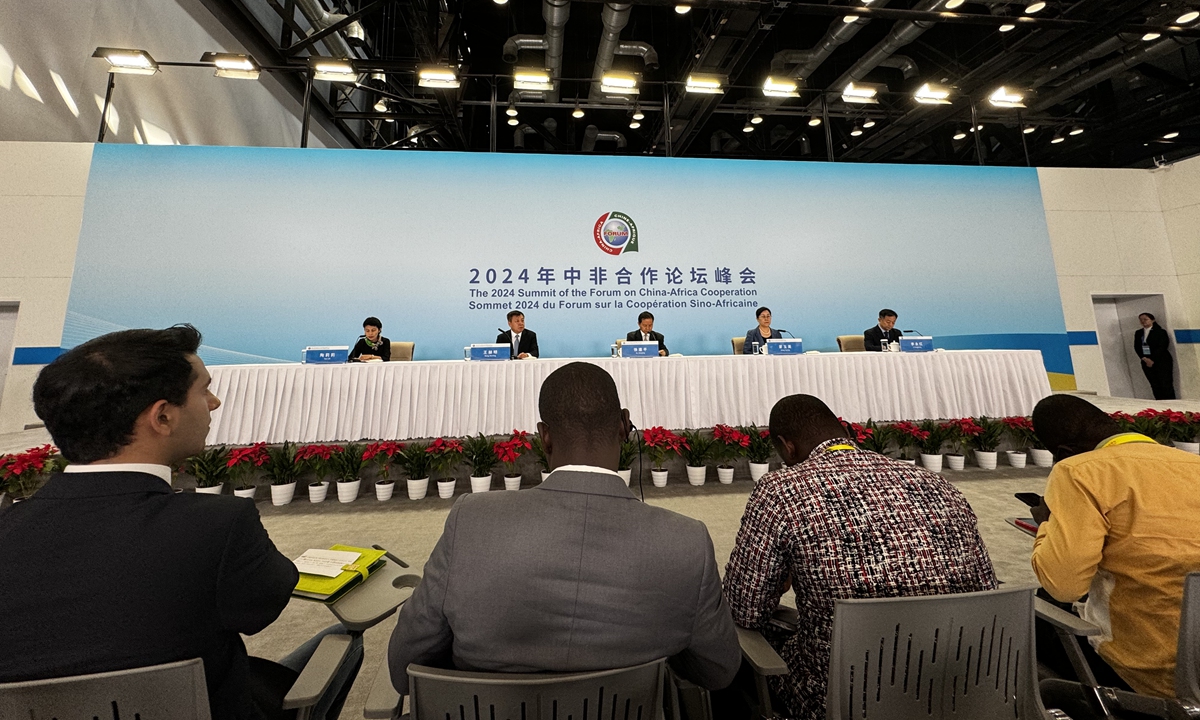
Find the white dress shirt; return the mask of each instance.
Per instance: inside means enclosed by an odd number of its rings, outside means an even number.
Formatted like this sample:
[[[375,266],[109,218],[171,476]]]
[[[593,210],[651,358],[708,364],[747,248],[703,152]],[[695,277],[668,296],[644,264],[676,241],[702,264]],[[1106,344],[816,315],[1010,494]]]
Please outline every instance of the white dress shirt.
[[[111,464],[92,464],[88,465],[72,464],[63,469],[63,473],[125,472],[136,472],[154,475],[165,481],[168,485],[172,485],[172,476],[171,469],[164,465],[144,463],[115,463]]]

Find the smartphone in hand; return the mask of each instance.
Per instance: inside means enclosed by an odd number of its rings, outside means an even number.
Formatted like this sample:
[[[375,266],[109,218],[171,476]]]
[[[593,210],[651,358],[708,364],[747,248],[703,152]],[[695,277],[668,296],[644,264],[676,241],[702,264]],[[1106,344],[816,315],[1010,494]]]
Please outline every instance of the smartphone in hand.
[[[1032,508],[1043,504],[1043,497],[1037,493],[1027,492],[1014,493],[1015,498]]]

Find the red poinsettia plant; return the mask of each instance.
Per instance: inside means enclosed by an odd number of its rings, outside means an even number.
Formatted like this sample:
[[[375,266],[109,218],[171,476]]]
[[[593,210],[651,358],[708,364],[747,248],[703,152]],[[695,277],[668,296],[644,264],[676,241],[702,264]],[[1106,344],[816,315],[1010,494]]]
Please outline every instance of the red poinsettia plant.
[[[757,464],[767,464],[774,450],[768,429],[762,429],[752,426],[743,426],[738,429],[749,438],[749,443],[745,449],[745,454],[749,462]]]
[[[1004,425],[1016,451],[1023,451],[1029,446],[1040,448],[1041,444],[1036,435],[1031,418],[1021,416],[1004,417],[1001,421]]]
[[[1194,412],[1183,412],[1172,410],[1158,411],[1159,419],[1164,425],[1170,439],[1179,442],[1197,442],[1197,438],[1200,437],[1200,413]]]
[[[455,438],[445,438],[439,437],[429,444],[425,451],[432,457],[432,464],[433,470],[443,475],[448,474],[462,461],[465,449],[461,441]]]
[[[691,449],[684,438],[660,426],[647,428],[643,432],[643,441],[647,449],[647,453],[651,458],[654,470],[663,470],[662,465],[668,455],[673,452],[679,454],[685,449]]]
[[[929,431],[923,429],[914,422],[902,421],[892,425],[900,454],[903,459],[909,459],[909,450],[927,441],[930,435]]]
[[[313,470],[318,482],[323,482],[333,472],[332,461],[334,455],[344,452],[344,448],[340,445],[320,444],[312,444],[299,447],[296,452],[295,462]]]
[[[259,442],[247,447],[231,449],[227,465],[234,480],[236,488],[249,487],[253,485],[251,478],[255,470],[271,461],[266,442]]]
[[[983,432],[983,428],[972,418],[962,418],[948,421],[941,425],[946,435],[946,440],[950,445],[954,454],[962,454],[967,443],[971,442]]]
[[[363,461],[373,462],[378,465],[380,477],[386,481],[389,475],[392,462],[401,455],[405,445],[396,441],[378,441],[367,445],[363,452]]]
[[[42,446],[28,449],[24,452],[0,456],[0,488],[10,493],[15,497],[26,498],[35,491],[40,477],[48,473],[61,470],[67,464],[54,446],[47,444]]]
[[[508,440],[496,442],[493,446],[493,451],[498,460],[505,465],[507,476],[519,476],[517,465],[521,456],[525,451],[533,448],[528,432],[514,429],[511,436]]]
[[[751,445],[751,438],[749,434],[726,424],[718,424],[713,427],[713,444],[712,454],[719,467],[730,467],[730,461],[734,460],[744,454]]]

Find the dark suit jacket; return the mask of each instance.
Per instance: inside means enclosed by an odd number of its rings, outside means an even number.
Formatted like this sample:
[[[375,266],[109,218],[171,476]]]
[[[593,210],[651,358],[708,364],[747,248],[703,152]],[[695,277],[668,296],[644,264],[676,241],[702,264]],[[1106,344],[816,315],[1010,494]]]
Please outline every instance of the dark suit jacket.
[[[1150,350],[1150,358],[1155,364],[1156,369],[1161,363],[1170,368],[1173,364],[1173,359],[1169,351],[1170,341],[1167,331],[1155,323],[1149,331],[1148,343]],[[1145,328],[1140,328],[1135,332],[1134,343],[1135,354],[1139,357],[1139,364],[1145,365],[1140,362],[1140,358],[1145,357],[1142,351],[1143,338],[1145,333]]]
[[[659,350],[669,353],[664,341],[664,337],[662,334],[652,330],[650,334],[652,340],[656,340],[659,345]],[[639,329],[628,333],[625,341],[633,342],[642,341],[642,333]]]
[[[728,686],[741,663],[735,626],[723,597],[711,539],[703,523],[639,501],[617,475],[559,470],[535,489],[518,493],[493,493],[463,496],[450,511],[443,534],[424,568],[422,582],[402,609],[388,649],[393,686],[408,693],[407,666],[412,663],[494,672],[584,671],[629,666],[668,656],[678,673],[707,689]]]
[[[260,521],[253,502],[238,498],[175,492],[159,478],[145,473],[56,474],[31,498],[0,513],[0,586],[4,620],[0,625],[0,682],[21,681],[132,668],[198,657],[203,658],[213,720],[254,718],[249,686],[247,654],[239,633],[255,634],[279,617],[299,576],[293,563],[276,550]]]
[[[884,336],[882,329],[877,325],[863,331],[865,351],[874,351],[878,352],[882,351],[882,343]],[[894,342],[898,342],[902,336],[902,332],[894,328],[887,332],[887,339],[889,343]]]
[[[527,353],[535,357],[539,357],[539,351],[536,334],[532,331],[527,329],[521,333],[521,337],[517,354],[523,353]],[[512,330],[499,333],[495,343],[503,343],[508,344],[511,349],[512,341]],[[510,352],[510,356],[514,358],[517,356]]]

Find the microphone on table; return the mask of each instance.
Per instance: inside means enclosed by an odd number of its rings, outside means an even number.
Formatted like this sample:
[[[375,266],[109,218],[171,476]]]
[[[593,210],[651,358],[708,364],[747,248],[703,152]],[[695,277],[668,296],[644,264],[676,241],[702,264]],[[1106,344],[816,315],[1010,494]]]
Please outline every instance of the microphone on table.
[[[502,333],[506,331],[502,330],[504,329],[498,328],[497,327],[498,333]]]
[[[794,338],[795,338],[794,334],[787,330],[783,329],[775,328],[778,332],[782,333],[786,333],[790,335]]]
[[[921,335],[923,334],[915,330],[905,330],[901,332],[906,333],[916,333],[917,335]]]

